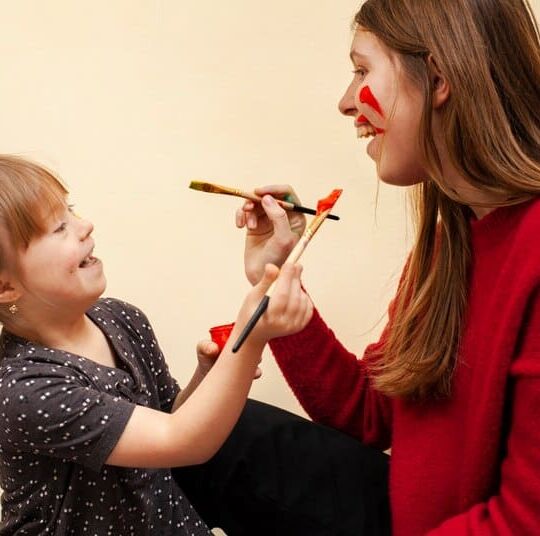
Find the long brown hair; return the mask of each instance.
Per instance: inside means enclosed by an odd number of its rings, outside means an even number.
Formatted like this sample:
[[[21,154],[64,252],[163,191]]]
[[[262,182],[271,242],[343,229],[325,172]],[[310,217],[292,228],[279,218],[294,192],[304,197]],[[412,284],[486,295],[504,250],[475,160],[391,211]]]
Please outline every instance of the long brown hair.
[[[452,164],[471,185],[500,199],[497,205],[515,204],[540,193],[540,49],[538,28],[527,0],[366,0],[355,17],[355,24],[374,34],[391,49],[397,52],[405,73],[424,93],[424,106],[419,135],[421,149],[428,178],[412,189],[417,235],[394,305],[382,360],[372,369],[376,388],[389,395],[418,399],[449,396],[458,352],[467,300],[470,249],[469,209],[445,181],[432,132],[432,90],[427,61],[430,56],[451,86],[451,94],[441,111],[444,139]]]

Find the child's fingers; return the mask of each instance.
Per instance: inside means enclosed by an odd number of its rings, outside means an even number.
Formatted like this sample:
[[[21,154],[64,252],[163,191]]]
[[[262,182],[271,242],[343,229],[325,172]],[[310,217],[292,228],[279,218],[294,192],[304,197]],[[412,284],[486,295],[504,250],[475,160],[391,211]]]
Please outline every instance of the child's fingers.
[[[301,276],[303,269],[302,265],[297,264],[291,267],[290,282],[288,288],[284,286],[278,290],[282,293],[278,299],[281,300],[281,304],[277,304],[276,312],[280,315],[281,319],[291,330],[296,331],[306,326],[313,313],[313,305],[309,297],[302,288],[301,280]]]
[[[269,263],[265,265],[263,276],[255,288],[257,292],[260,296],[262,298],[273,282],[277,279],[280,274],[280,271],[278,267]]]
[[[214,342],[210,340],[203,340],[198,342],[196,347],[197,357],[202,358],[216,359],[219,355],[220,351],[219,346]]]
[[[286,312],[293,322],[302,322],[310,301],[302,288],[301,279],[301,275],[303,271],[303,267],[300,265],[295,265],[295,272],[290,284],[289,293],[289,297],[287,305],[287,310]]]
[[[294,279],[300,277],[297,274],[301,273],[301,266],[289,263],[285,263],[282,267],[272,294],[271,304],[273,312],[279,315],[284,315],[289,307],[289,303],[291,300],[291,286]]]

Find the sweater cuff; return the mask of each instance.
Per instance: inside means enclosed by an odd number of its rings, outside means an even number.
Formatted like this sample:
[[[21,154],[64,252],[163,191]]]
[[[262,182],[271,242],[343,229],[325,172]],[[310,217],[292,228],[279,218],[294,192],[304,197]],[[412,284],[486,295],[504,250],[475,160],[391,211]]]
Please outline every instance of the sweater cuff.
[[[310,354],[314,351],[321,348],[322,343],[328,340],[328,335],[329,329],[316,308],[314,308],[312,317],[304,329],[295,334],[282,337],[278,337],[269,341],[270,348],[276,357],[282,362],[288,358],[294,359],[299,353],[304,354]]]

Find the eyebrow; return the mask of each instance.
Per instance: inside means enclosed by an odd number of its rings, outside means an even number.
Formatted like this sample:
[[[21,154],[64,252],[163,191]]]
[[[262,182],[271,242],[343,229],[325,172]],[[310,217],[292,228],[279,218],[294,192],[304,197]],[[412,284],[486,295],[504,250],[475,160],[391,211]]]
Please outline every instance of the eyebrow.
[[[349,55],[352,62],[353,60],[353,63],[355,59],[365,61],[369,60],[367,56],[363,54],[353,50],[354,51],[351,51]]]

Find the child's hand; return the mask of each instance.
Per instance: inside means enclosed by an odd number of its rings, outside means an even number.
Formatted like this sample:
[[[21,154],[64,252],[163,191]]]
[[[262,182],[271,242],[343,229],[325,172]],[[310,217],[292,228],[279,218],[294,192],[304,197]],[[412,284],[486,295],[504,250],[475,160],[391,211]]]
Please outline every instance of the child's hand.
[[[214,342],[210,340],[203,340],[198,342],[196,349],[197,355],[199,372],[204,376],[208,373],[213,366],[219,356],[220,352],[219,346]],[[262,370],[258,366],[254,376],[255,380],[262,376]]]
[[[311,318],[313,311],[313,304],[302,288],[300,278],[302,267],[297,264],[293,265],[287,263],[279,270],[275,265],[267,264],[261,280],[248,295],[238,316],[237,325],[244,327],[272,283],[276,281],[274,289],[269,302],[268,308],[259,320],[248,337],[264,344],[271,339],[296,333],[304,328]]]
[[[198,342],[196,349],[199,369],[202,374],[206,375],[210,369],[211,369],[219,355],[220,351],[219,346],[214,342],[210,340],[204,340]]]

